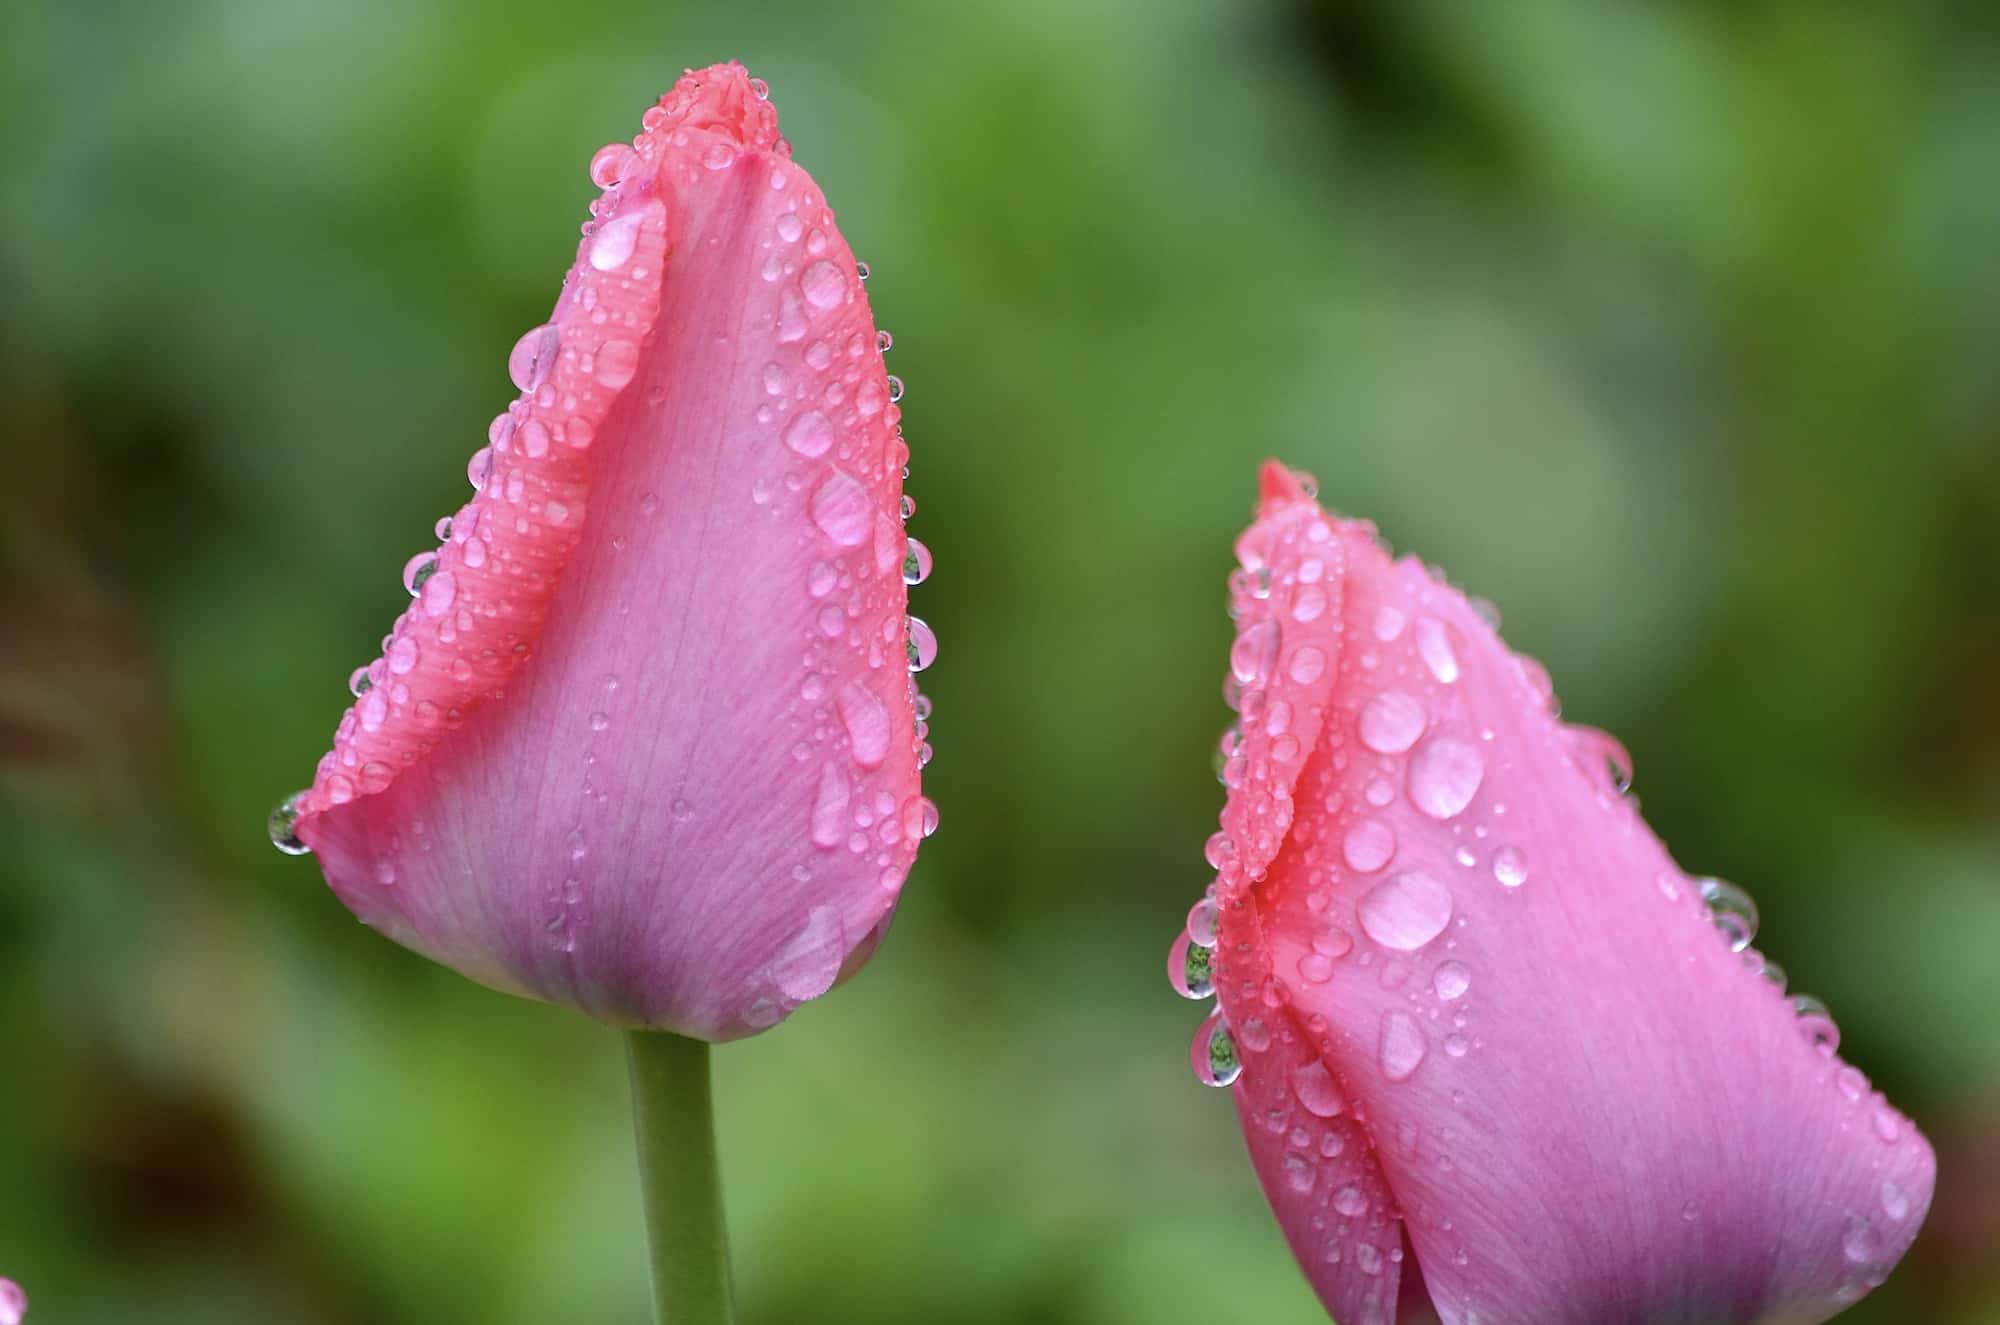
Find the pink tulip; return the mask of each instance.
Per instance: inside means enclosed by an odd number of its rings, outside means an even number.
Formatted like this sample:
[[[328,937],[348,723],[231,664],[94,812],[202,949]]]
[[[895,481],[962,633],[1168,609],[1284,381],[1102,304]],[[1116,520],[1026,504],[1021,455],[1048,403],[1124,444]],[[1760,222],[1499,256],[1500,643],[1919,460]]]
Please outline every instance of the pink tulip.
[[[1932,1199],[1935,1157],[1922,1135],[1834,1053],[1837,1031],[1815,1000],[1786,998],[1778,972],[1749,947],[1756,912],[1736,888],[1680,870],[1622,792],[1630,766],[1611,737],[1558,721],[1546,672],[1506,649],[1486,614],[1412,558],[1392,560],[1369,524],[1326,516],[1297,475],[1267,463],[1258,518],[1237,544],[1230,693],[1241,720],[1225,740],[1227,804],[1209,853],[1219,875],[1173,955],[1175,984],[1199,996],[1211,977],[1221,1006],[1195,1040],[1196,1074],[1232,1087],[1254,1165],[1295,1256],[1341,1325],[1366,1325],[1430,1307],[1449,1325],[1822,1321],[1879,1284],[1910,1244]]]
[[[354,914],[399,942],[496,988],[572,1006],[613,1024],[723,1041],[771,1026],[865,960],[884,930],[935,810],[919,791],[924,728],[911,676],[936,647],[905,601],[930,558],[905,532],[899,382],[888,375],[856,261],[813,179],[793,162],[761,83],[734,63],[687,74],[646,116],[640,136],[597,152],[589,173],[603,191],[549,321],[522,336],[508,363],[520,396],[494,422],[468,469],[475,493],[404,572],[413,599],[366,670],[313,784],[274,816],[274,839],[317,852],[329,884]]]

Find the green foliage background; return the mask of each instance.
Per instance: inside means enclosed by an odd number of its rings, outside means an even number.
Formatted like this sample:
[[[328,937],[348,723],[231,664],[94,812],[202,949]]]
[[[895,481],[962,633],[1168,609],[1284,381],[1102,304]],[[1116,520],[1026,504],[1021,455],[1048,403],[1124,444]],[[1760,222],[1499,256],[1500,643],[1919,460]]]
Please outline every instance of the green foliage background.
[[[1649,815],[1685,864],[1743,882],[1764,906],[1764,947],[1840,1016],[1846,1050],[1931,1132],[1944,1174],[1924,1238],[1854,1322],[2000,1322],[2000,374],[2000,10],[1964,2],[1280,0],[739,5],[25,0],[0,10],[0,1270],[29,1286],[33,1322],[640,1322],[646,1302],[618,1040],[589,1022],[482,991],[356,926],[303,863],[270,851],[262,814],[306,777],[401,594],[395,571],[463,493],[463,463],[508,395],[505,351],[549,306],[592,192],[583,168],[686,65],[739,56],[772,83],[788,134],[838,207],[905,379],[917,519],[940,570],[915,596],[942,639],[930,791],[943,809],[890,940],[863,977],[770,1035],[718,1053],[724,1156],[748,1322],[1310,1322],[1321,1318],[1256,1191],[1226,1099],[1191,1082],[1184,1049],[1200,1013],[1166,990],[1163,952],[1205,879],[1229,550],[1267,453],[1317,472],[1324,495],[1503,606],[1512,643],[1549,663],[1569,714],[1626,738]]]

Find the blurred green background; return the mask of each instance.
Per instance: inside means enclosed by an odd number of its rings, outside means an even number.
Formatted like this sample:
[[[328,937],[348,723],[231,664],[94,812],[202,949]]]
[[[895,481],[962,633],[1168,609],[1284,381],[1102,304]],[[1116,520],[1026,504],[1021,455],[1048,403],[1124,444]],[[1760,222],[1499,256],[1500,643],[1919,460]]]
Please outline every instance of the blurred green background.
[[[641,1322],[647,1299],[618,1038],[569,1014],[489,994],[380,940],[264,838],[265,810],[307,779],[347,698],[342,683],[404,601],[396,570],[464,494],[463,462],[507,398],[506,349],[548,310],[592,194],[584,165],[688,65],[739,56],[772,84],[786,131],[839,210],[906,381],[917,532],[940,566],[914,603],[942,637],[930,791],[943,809],[890,940],[863,977],[769,1035],[718,1053],[724,1156],[747,1322],[1312,1322],[1322,1319],[1256,1190],[1227,1099],[1192,1082],[1184,1051],[1201,1012],[1167,990],[1163,954],[1203,883],[1226,640],[1222,583],[1266,453],[1317,472],[1324,495],[1503,606],[1511,643],[1549,663],[1569,715],[1625,737],[1649,815],[1685,865],[1737,879],[1763,903],[1765,949],[1836,1010],[1847,1052],[1931,1133],[1942,1160],[1937,1207],[1908,1261],[1851,1321],[2000,1322],[2000,10],[1972,4],[1299,1],[821,5],[25,1],[0,17],[0,1270],[29,1287],[32,1322]]]

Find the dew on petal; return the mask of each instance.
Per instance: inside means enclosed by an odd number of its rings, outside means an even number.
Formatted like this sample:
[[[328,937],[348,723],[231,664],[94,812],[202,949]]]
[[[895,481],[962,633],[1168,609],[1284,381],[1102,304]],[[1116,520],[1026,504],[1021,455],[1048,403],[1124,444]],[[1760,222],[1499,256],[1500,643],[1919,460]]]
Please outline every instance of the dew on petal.
[[[1414,634],[1417,650],[1434,677],[1440,682],[1448,684],[1455,681],[1459,674],[1459,665],[1444,623],[1433,617],[1423,617],[1417,621]]]
[[[1756,936],[1759,919],[1757,905],[1745,890],[1727,881],[1707,876],[1696,881],[1700,896],[1709,910],[1712,921],[1725,936],[1732,951],[1742,952]]]
[[[1245,686],[1261,683],[1268,678],[1275,663],[1281,641],[1280,628],[1275,621],[1265,621],[1248,626],[1235,640],[1231,652],[1232,673]]]
[[[1186,929],[1195,944],[1207,948],[1215,948],[1219,935],[1219,910],[1213,898],[1204,897],[1193,905],[1187,916]]]
[[[1371,750],[1384,754],[1402,753],[1414,745],[1424,732],[1428,719],[1422,704],[1406,692],[1391,689],[1377,695],[1364,707],[1359,717],[1358,728],[1362,742]]]
[[[841,547],[857,547],[866,540],[872,527],[872,509],[868,491],[861,482],[842,470],[833,469],[814,492],[810,502],[811,518],[821,531]]]
[[[1338,1115],[1345,1109],[1345,1098],[1323,1063],[1314,1058],[1293,1069],[1290,1075],[1290,1082],[1294,1096],[1307,1111],[1317,1117],[1330,1118]]]
[[[1359,903],[1357,913],[1363,931],[1380,946],[1398,951],[1413,951],[1426,945],[1443,932],[1451,918],[1454,906],[1449,888],[1421,871],[1409,871],[1392,876],[1372,888]]]
[[[1435,737],[1420,748],[1410,761],[1408,778],[1411,801],[1421,812],[1435,819],[1448,820],[1462,812],[1476,794],[1484,774],[1483,759],[1476,747],[1467,742],[1451,737]]]
[[[890,722],[886,704],[858,681],[848,681],[837,696],[836,707],[848,735],[852,757],[861,767],[871,769],[880,765],[886,757],[890,743]]]
[[[808,303],[821,310],[830,309],[841,303],[847,293],[847,285],[838,267],[833,262],[822,260],[807,268],[800,280],[800,289]]]
[[[1394,856],[1397,844],[1393,829],[1383,820],[1372,817],[1362,817],[1352,823],[1344,836],[1342,845],[1343,857],[1350,867],[1360,873],[1371,873],[1383,867]]]
[[[784,444],[799,455],[809,458],[816,458],[826,453],[835,441],[833,427],[825,415],[817,409],[807,409],[800,412],[787,426],[783,434]]]
[[[1504,886],[1511,888],[1520,886],[1528,876],[1527,860],[1524,853],[1514,846],[1503,846],[1495,853],[1492,868],[1496,880]]]
[[[1470,971],[1463,963],[1455,960],[1449,960],[1440,964],[1433,974],[1432,987],[1439,998],[1446,1001],[1454,1001],[1466,994],[1470,984]]]
[[[280,851],[289,855],[309,854],[312,849],[296,836],[295,827],[298,816],[297,802],[308,793],[302,790],[286,797],[272,811],[268,817],[267,828],[270,842]]]
[[[1426,1055],[1427,1043],[1421,1028],[1409,1014],[1399,1011],[1390,1011],[1382,1019],[1378,1049],[1378,1063],[1383,1076],[1391,1082],[1401,1082],[1412,1076]]]
[[[1221,1009],[1217,1008],[1203,1022],[1194,1036],[1190,1051],[1190,1062],[1197,1080],[1206,1085],[1218,1087],[1230,1086],[1241,1075],[1242,1067],[1231,1032],[1223,1019]]]
[[[524,393],[533,393],[547,380],[553,369],[561,339],[561,332],[552,324],[543,324],[530,329],[519,338],[509,354],[508,371],[515,386]]]
[[[1215,992],[1212,971],[1213,955],[1211,949],[1195,943],[1184,930],[1169,950],[1167,965],[1170,984],[1181,997],[1196,1000],[1208,998]]]

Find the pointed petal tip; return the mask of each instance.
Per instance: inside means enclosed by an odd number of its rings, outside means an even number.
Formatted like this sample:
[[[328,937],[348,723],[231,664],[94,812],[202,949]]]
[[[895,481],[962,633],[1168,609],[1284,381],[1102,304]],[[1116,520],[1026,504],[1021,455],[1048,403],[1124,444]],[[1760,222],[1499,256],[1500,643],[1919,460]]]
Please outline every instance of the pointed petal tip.
[[[1261,466],[1259,476],[1259,497],[1257,514],[1259,519],[1267,518],[1288,506],[1314,500],[1314,493],[1308,489],[1304,476],[1275,458],[1267,458]]]
[[[744,149],[781,150],[776,110],[769,101],[769,89],[762,79],[753,78],[741,62],[730,61],[687,72],[659,100],[660,115],[647,114],[646,135],[660,142],[669,141],[678,131],[697,130],[715,133]]]

